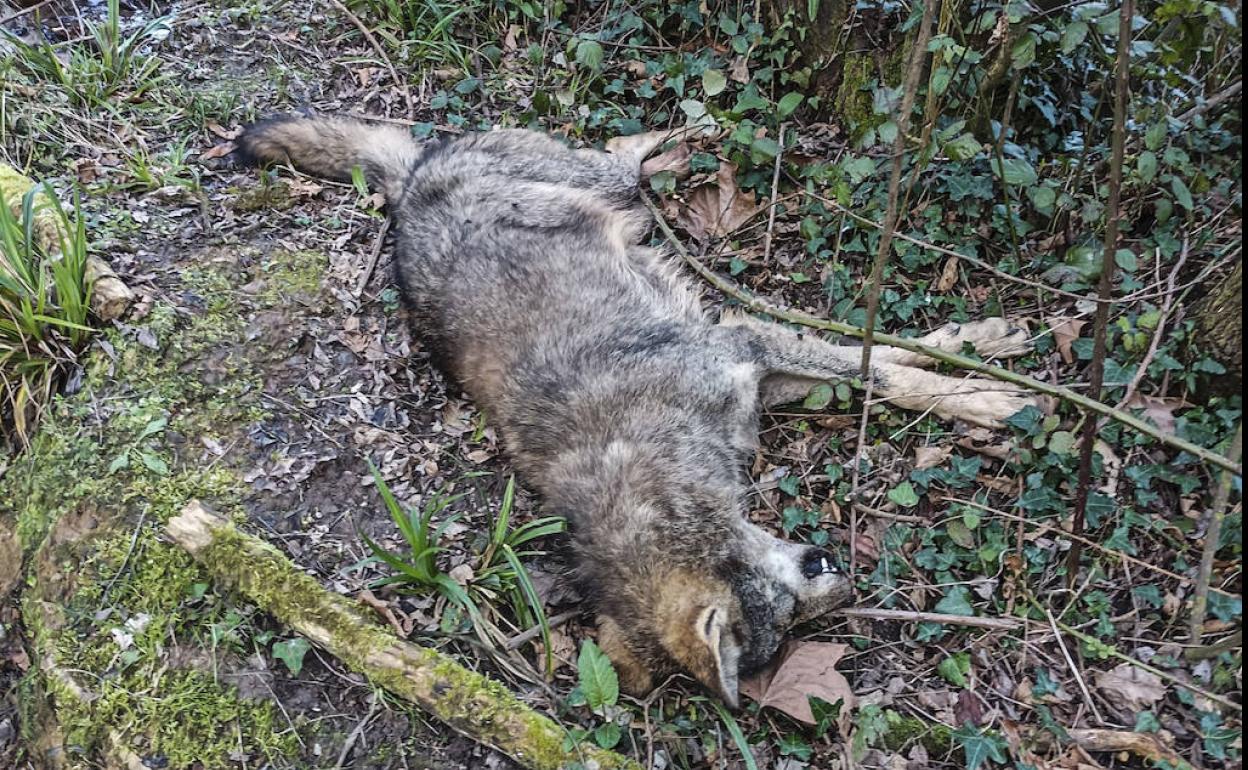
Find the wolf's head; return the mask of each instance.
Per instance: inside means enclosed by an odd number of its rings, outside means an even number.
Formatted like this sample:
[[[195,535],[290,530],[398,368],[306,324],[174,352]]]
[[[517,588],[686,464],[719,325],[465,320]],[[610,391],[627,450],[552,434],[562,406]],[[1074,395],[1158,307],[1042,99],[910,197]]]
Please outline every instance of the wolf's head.
[[[655,676],[677,670],[688,673],[734,708],[738,705],[739,678],[753,673],[773,659],[788,629],[847,602],[852,588],[827,551],[782,541],[747,523],[727,542],[724,551],[700,549],[707,563],[692,566],[685,558],[647,568],[643,587],[634,585],[636,603],[631,611],[614,612],[606,605],[600,618],[600,643],[615,662],[626,690],[641,693],[651,688]]]

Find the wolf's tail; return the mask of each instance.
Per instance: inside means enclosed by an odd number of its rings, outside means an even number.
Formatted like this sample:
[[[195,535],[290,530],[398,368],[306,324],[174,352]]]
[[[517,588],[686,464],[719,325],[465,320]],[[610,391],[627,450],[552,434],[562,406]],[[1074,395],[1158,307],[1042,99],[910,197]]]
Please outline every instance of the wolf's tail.
[[[383,193],[388,201],[395,202],[401,191],[406,172],[419,156],[421,150],[406,130],[388,126],[376,126],[349,119],[314,117],[281,117],[261,121],[247,127],[236,140],[241,161],[257,165],[276,162],[289,162],[297,168],[312,175],[340,181],[351,181],[353,168],[359,167],[370,187]]]

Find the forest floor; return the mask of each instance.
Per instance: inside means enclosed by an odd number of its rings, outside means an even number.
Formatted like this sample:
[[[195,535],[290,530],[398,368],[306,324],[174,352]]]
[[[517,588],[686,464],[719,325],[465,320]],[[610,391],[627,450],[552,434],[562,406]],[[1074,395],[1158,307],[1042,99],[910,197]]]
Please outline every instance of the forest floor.
[[[490,423],[435,367],[408,327],[390,276],[379,201],[351,185],[235,167],[223,152],[244,122],[294,110],[375,116],[429,137],[533,120],[578,142],[599,143],[618,132],[683,123],[697,108],[661,91],[673,58],[698,51],[699,42],[582,46],[575,35],[620,23],[605,6],[568,11],[564,34],[469,3],[462,12],[484,14],[471,40],[455,38],[466,17],[426,33],[418,45],[360,11],[386,55],[382,58],[349,17],[327,3],[257,1],[247,6],[189,2],[159,8],[170,20],[141,41],[152,70],[97,99],[64,97],[85,87],[6,62],[4,154],[29,175],[80,186],[92,245],[139,295],[132,312],[100,335],[44,418],[29,449],[0,461],[0,520],[15,528],[27,560],[1,566],[0,636],[0,767],[101,766],[107,756],[136,756],[142,767],[513,768],[510,760],[460,737],[369,684],[212,581],[160,535],[160,525],[193,497],[235,516],[335,592],[358,597],[385,574],[360,535],[398,551],[402,541],[371,478],[370,462],[400,501],[419,508],[436,495],[459,495],[439,518],[460,515],[444,532],[439,566],[448,573],[475,564],[511,473]],[[814,402],[766,416],[749,516],[780,534],[832,547],[848,562],[852,522],[860,606],[1020,619],[1016,629],[827,617],[801,630],[800,640],[847,644],[839,666],[857,701],[839,724],[806,725],[753,701],[733,718],[683,678],[667,682],[643,703],[625,698],[608,715],[624,730],[616,748],[655,768],[818,768],[1239,766],[1242,672],[1239,646],[1187,658],[1186,617],[1216,471],[1110,424],[1101,435],[1090,542],[1071,588],[1065,574],[1078,413],[1021,414],[1010,431],[991,432],[874,405],[859,488],[867,512],[853,513],[847,501],[863,406],[859,395],[838,387]],[[751,124],[755,166],[734,171],[718,139],[666,156],[647,190],[695,253],[761,295],[824,317],[856,316],[875,231],[855,228],[831,203],[817,215],[789,173],[826,161],[854,178],[888,174],[884,148],[860,151],[854,129],[748,90],[769,62],[750,59],[724,25],[723,55],[744,54],[729,87],[783,113],[782,133]],[[1038,351],[1015,366],[1045,381],[1071,383],[1090,331],[1092,303],[1036,293],[971,265],[909,245],[883,296],[889,332],[1001,314],[1030,320]],[[527,681],[542,665],[540,638],[511,651],[486,650],[443,598],[372,590],[371,599],[403,633],[502,679],[526,701],[572,729],[596,730],[603,720],[577,701],[577,652],[594,627],[561,581],[557,539],[527,565],[549,616],[570,617],[552,631],[553,680]],[[1143,379],[1139,407],[1165,427],[1221,452],[1239,417],[1240,397],[1196,396],[1177,373]],[[947,223],[926,213],[942,201],[920,192],[905,230],[954,248],[971,236],[1001,242],[996,199],[965,198]],[[1215,569],[1206,645],[1224,639],[1242,624],[1239,507],[1234,508]],[[82,42],[109,10],[53,2],[41,11],[6,19],[5,29],[30,42],[35,19],[63,52]],[[1139,362],[1151,327],[1137,319],[1161,305],[1171,264],[1145,261],[1125,309]],[[1226,206],[1203,222],[1202,254],[1187,269],[1217,271],[1240,226]],[[1070,736],[1092,727],[1134,737],[1107,753]],[[153,20],[151,10],[120,5],[126,35]],[[540,502],[520,489],[513,515],[519,522],[540,515]],[[509,636],[525,630],[502,605],[490,613]],[[66,672],[90,694],[67,692],[53,672]],[[770,136],[790,171],[774,178]],[[1206,196],[1237,201],[1239,180]],[[57,565],[70,557],[82,569],[61,576]]]

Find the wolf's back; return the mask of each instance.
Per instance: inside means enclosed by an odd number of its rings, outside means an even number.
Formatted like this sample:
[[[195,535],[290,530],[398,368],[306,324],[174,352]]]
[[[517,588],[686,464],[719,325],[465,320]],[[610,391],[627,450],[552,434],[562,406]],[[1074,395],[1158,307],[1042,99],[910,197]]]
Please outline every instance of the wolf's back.
[[[237,142],[242,161],[258,165],[277,162],[289,162],[297,168],[312,175],[340,181],[350,181],[353,167],[360,167],[369,185],[384,194],[389,202],[397,201],[407,171],[419,156],[420,150],[407,131],[393,127],[372,125],[350,119],[311,117],[282,117],[261,121],[246,127]]]

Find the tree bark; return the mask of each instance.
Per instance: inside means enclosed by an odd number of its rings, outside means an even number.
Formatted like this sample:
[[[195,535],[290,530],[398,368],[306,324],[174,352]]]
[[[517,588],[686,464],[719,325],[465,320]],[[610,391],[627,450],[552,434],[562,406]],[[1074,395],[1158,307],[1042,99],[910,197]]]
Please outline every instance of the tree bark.
[[[1211,390],[1228,393],[1239,392],[1242,381],[1242,260],[1214,286],[1210,292],[1196,303],[1192,310],[1195,326],[1193,341],[1198,352],[1210,355],[1227,369],[1226,375],[1209,379]]]

